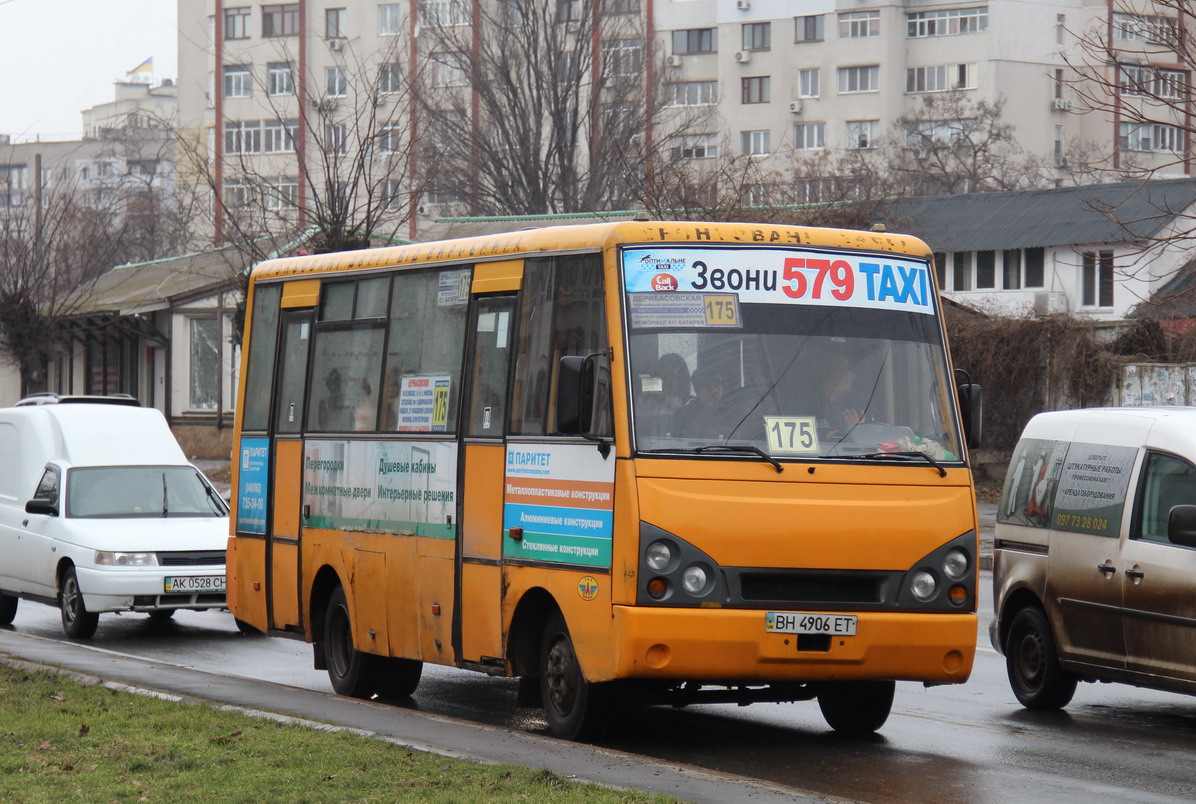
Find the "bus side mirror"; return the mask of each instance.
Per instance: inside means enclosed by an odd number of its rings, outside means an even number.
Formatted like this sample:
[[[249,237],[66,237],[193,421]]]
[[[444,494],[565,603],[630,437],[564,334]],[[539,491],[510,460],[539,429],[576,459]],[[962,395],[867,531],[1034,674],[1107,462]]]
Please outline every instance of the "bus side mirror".
[[[1196,547],[1196,505],[1178,505],[1171,508],[1168,517],[1168,539],[1174,544],[1189,547]]]
[[[982,441],[982,420],[983,398],[981,385],[969,382],[957,385],[959,406],[961,415],[965,441],[969,448],[976,448],[980,446]]]
[[[557,391],[556,416],[556,428],[559,433],[570,435],[578,435],[584,433],[583,422],[583,412],[592,408],[592,382],[590,383],[591,393],[590,405],[585,404],[585,374],[587,358],[583,356],[564,356],[560,358]]]

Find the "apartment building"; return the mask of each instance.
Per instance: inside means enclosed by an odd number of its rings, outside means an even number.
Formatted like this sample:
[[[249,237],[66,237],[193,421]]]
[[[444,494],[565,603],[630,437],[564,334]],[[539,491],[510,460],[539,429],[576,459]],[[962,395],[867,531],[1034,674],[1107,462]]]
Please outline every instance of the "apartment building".
[[[599,56],[642,72],[662,106],[707,110],[706,129],[688,132],[670,153],[698,163],[725,155],[770,156],[877,148],[901,116],[917,115],[925,98],[958,89],[968,101],[1004,102],[1003,120],[1013,126],[1020,148],[1062,171],[1076,144],[1110,159],[1109,164],[1166,165],[1165,177],[1187,176],[1190,146],[1179,127],[1107,111],[1083,115],[1071,65],[1084,63],[1081,38],[1104,37],[1132,53],[1120,67],[1094,66],[1092,76],[1118,87],[1117,103],[1132,107],[1136,96],[1183,92],[1188,78],[1168,48],[1175,25],[1157,14],[1114,12],[1110,4],[1079,0],[967,0],[955,3],[914,0],[869,3],[858,0],[606,0],[594,11],[598,18],[631,14],[641,19],[642,38],[604,39]],[[179,0],[179,117],[207,149],[228,204],[246,203],[245,192],[229,166],[251,152],[272,165],[255,169],[277,187],[272,205],[311,205],[312,179],[300,180],[304,148],[338,146],[344,135],[314,123],[310,110],[329,103],[351,104],[362,83],[349,78],[364,71],[375,76],[367,87],[382,108],[394,93],[384,126],[397,137],[411,135],[436,148],[436,127],[412,128],[413,106],[400,99],[400,85],[422,56],[437,61],[427,23],[468,28],[477,17],[479,0],[409,0],[399,3],[356,0],[255,4],[244,0]],[[424,215],[467,213],[442,186],[419,200]],[[580,0],[553,0],[556,19],[567,26],[584,14]],[[444,60],[438,83],[469,87],[464,72]],[[951,121],[927,119],[919,122],[921,133],[947,137]],[[377,182],[381,193],[398,195],[406,175],[401,172]],[[403,164],[408,176],[419,165]]]

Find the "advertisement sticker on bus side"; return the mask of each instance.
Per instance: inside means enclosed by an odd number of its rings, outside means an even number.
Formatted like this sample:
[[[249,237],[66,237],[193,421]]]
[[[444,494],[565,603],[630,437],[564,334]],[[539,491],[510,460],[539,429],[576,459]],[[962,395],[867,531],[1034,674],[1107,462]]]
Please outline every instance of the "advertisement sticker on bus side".
[[[237,530],[244,533],[259,534],[266,534],[267,493],[269,474],[269,438],[243,438],[240,445],[238,487],[236,502]]]
[[[613,524],[614,458],[605,458],[591,445],[567,445],[521,444],[507,446],[504,492],[504,557],[601,567],[610,567]],[[522,538],[511,537],[511,528],[522,529]]]
[[[304,446],[302,502],[309,512],[303,523],[309,527],[391,533],[439,538],[455,538],[455,525],[448,524],[455,514],[457,497],[457,446],[444,442],[307,441]]]
[[[804,249],[758,248],[659,247],[625,249],[622,253],[623,276],[627,293],[734,294],[738,303],[797,304],[811,306],[834,306],[904,311],[934,315],[934,302],[928,263],[884,254],[830,253]]]

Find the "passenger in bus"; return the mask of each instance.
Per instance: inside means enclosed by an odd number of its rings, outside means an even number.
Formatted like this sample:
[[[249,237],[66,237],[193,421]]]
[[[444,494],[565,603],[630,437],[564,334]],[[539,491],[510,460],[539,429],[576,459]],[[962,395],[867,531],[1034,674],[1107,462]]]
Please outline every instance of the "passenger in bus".
[[[641,376],[639,387],[640,392],[637,422],[645,434],[658,436],[676,434],[675,414],[684,407],[692,397],[690,390],[691,385],[689,369],[683,357],[676,353],[666,353],[659,358],[651,374]]]
[[[715,370],[707,368],[699,368],[692,374],[692,383],[696,394],[675,414],[674,425],[682,437],[711,437],[727,435],[729,414],[722,405],[724,383],[721,374]]]

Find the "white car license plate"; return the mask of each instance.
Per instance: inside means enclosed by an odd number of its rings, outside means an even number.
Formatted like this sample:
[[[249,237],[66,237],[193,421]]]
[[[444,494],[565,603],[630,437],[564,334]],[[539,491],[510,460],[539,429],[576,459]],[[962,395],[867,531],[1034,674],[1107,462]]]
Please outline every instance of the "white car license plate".
[[[226,585],[226,575],[214,575],[212,576],[188,576],[166,577],[164,581],[164,593],[219,592],[224,592]]]
[[[820,634],[840,636],[856,636],[857,619],[856,615],[841,615],[795,612],[771,612],[766,612],[765,632],[801,634]]]

